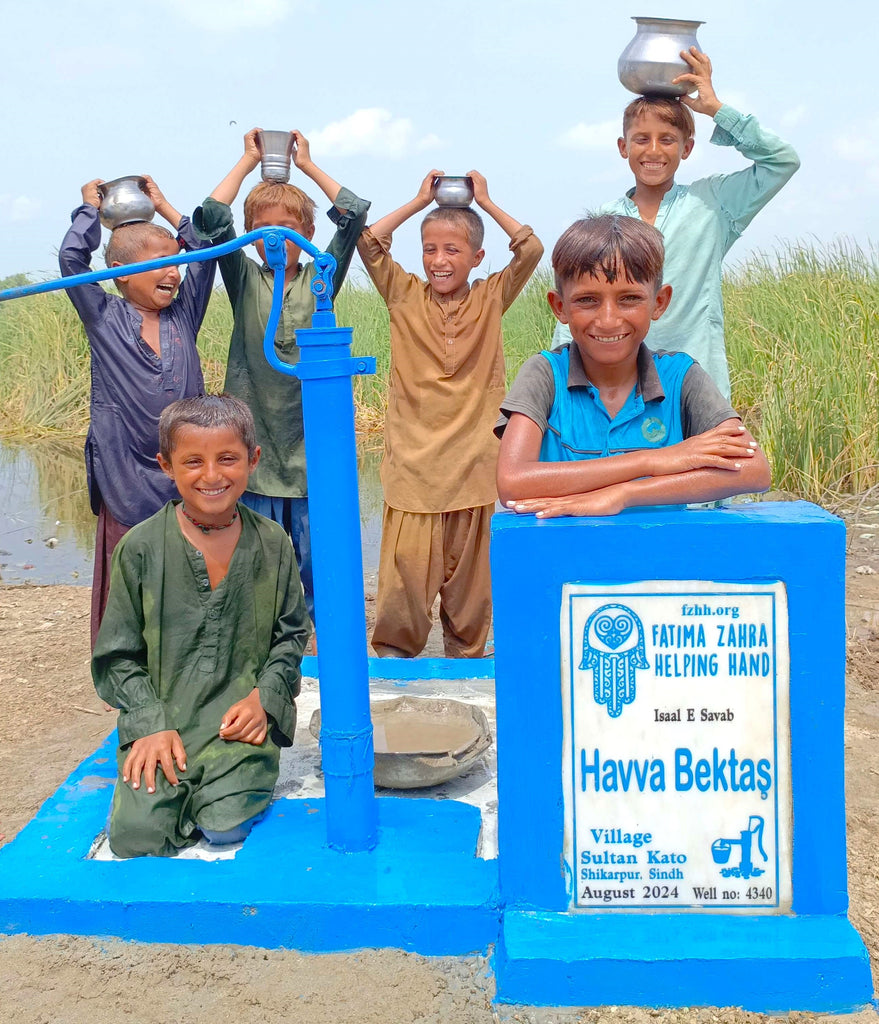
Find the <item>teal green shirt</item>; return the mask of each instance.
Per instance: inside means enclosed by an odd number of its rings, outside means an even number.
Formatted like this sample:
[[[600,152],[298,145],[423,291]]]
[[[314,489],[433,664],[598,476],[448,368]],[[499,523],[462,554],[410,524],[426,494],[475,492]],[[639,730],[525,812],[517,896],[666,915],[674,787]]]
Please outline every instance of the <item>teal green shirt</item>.
[[[306,469],[300,380],[273,370],[264,357],[263,340],[271,306],[274,272],[250,259],[240,249],[218,261],[234,318],[224,390],[242,400],[250,407],[254,417],[257,442],[262,450],[260,463],[249,479],[248,490],[275,497],[303,497],[307,495]],[[275,341],[275,351],[281,360],[295,364],[300,357],[294,331],[310,326],[315,305],[310,286],[315,273],[313,262],[304,263],[286,289]],[[338,261],[334,280],[334,295],[338,294],[349,267],[370,204],[342,188],[328,214],[337,230],[325,249]],[[198,233],[214,241],[226,241],[236,237],[230,207],[208,197],[192,218]]]
[[[663,234],[665,246],[664,282],[672,285],[673,296],[667,312],[651,326],[645,342],[653,350],[684,351],[706,370],[726,399],[731,393],[725,346],[721,284],[723,258],[757,213],[777,194],[799,167],[799,159],[792,146],[761,127],[753,116],[744,116],[726,104],[714,115],[715,129],[710,141],[715,145],[735,147],[753,165],[731,174],[709,176],[686,185],[674,184],[662,199],[654,226]],[[602,206],[599,212],[641,218],[631,190],[626,196]],[[557,324],[553,339],[553,349],[572,340],[567,325]]]

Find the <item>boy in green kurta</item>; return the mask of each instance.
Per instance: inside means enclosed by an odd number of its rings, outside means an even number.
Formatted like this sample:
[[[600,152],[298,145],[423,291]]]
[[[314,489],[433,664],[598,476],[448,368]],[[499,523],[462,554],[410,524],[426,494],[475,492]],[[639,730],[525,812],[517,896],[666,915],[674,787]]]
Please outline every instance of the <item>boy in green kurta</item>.
[[[298,378],[277,373],[264,358],[263,341],[272,301],[273,273],[266,265],[251,260],[240,249],[219,259],[220,272],[234,315],[224,391],[244,400],[253,412],[262,458],[241,501],[250,508],[283,525],[293,541],[309,613],[314,620],[311,549],[308,510],[301,385]],[[341,186],[312,161],[308,141],[300,132],[294,131],[293,161],[298,170],[315,183],[333,204],[328,213],[337,230],[325,248],[338,261],[333,281],[334,296],[339,294],[370,204]],[[244,226],[247,231],[269,226],[288,227],[310,241],[315,233],[315,204],[303,191],[291,184],[263,181],[253,188],[244,202]],[[282,312],[275,338],[275,350],[281,360],[294,364],[300,359],[294,331],[310,326],[316,300],[310,289],[315,273],[313,262],[300,263],[301,249],[288,240]],[[256,138],[257,128],[244,135],[244,154],[192,217],[197,232],[218,243],[236,238],[230,207],[247,175],[261,163]],[[254,246],[264,262],[264,246],[260,240]]]
[[[311,631],[290,541],[282,528],[238,503],[260,454],[249,409],[237,399],[210,395],[174,402],[160,415],[160,465],[176,485],[182,500],[173,502],[127,533],[114,554],[107,608],[93,653],[92,674],[99,696],[119,710],[119,773],[109,821],[109,844],[116,856],[170,855],[204,837],[214,844],[241,841],[268,806],[278,774],[280,747],[291,745],[295,728],[301,657]]]

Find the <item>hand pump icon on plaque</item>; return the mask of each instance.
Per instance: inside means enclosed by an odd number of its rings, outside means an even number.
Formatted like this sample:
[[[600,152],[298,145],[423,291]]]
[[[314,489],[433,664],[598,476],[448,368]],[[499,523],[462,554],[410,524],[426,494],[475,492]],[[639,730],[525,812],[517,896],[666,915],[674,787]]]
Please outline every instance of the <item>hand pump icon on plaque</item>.
[[[764,818],[758,815],[750,815],[748,828],[740,831],[740,838],[718,838],[712,844],[711,850],[713,859],[716,864],[726,864],[729,860],[732,846],[737,845],[740,849],[740,859],[738,865],[720,869],[722,877],[739,877],[746,879],[764,874],[764,869],[754,865],[752,858],[752,848],[755,841],[758,850],[764,862],[769,861],[763,845]]]

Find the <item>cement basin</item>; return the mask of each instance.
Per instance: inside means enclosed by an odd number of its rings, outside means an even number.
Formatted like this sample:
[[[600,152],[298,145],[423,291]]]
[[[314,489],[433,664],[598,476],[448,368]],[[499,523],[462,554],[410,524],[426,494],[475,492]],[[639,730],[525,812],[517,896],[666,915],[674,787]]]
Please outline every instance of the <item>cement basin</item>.
[[[453,699],[404,697],[370,703],[373,726],[375,758],[374,775],[375,784],[385,788],[408,789],[427,787],[442,783],[465,773],[490,746],[492,739],[489,724],[483,711],[477,707]],[[319,708],[312,713],[309,730],[316,739],[320,737],[321,714]]]

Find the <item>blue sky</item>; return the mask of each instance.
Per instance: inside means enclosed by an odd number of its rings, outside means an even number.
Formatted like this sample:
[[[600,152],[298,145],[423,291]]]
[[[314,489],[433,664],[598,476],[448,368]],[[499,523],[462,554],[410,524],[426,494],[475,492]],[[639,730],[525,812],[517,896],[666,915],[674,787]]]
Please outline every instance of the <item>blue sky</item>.
[[[457,175],[475,167],[486,175],[492,197],[520,221],[531,223],[549,250],[563,229],[586,210],[623,193],[632,180],[615,147],[620,112],[631,97],[616,80],[616,61],[635,26],[619,6],[569,0],[482,0],[478,3],[383,0],[320,5],[310,0],[153,0],[149,3],[5,2],[0,60],[5,127],[0,162],[0,276],[22,271],[56,276],[56,250],[85,180],[150,172],[179,210],[190,212],[238,158],[246,128],[298,128],[311,138],[313,157],[337,179],[373,202],[374,219],[410,198],[433,165]],[[754,250],[772,250],[781,241],[851,239],[863,246],[879,238],[879,119],[872,62],[879,19],[873,0],[834,4],[785,0],[682,0],[672,6],[663,0],[630,13],[704,20],[698,40],[713,60],[717,95],[793,142],[802,157],[802,170],[757,218],[728,257],[737,263]],[[679,180],[743,167],[739,154],[709,146],[710,121],[697,115],[697,145]],[[417,224],[399,230],[394,253],[408,268],[420,270]],[[505,236],[495,228],[487,233],[485,268],[506,263]],[[329,239],[331,223],[320,219],[315,242]],[[317,199],[312,183],[293,177]]]

